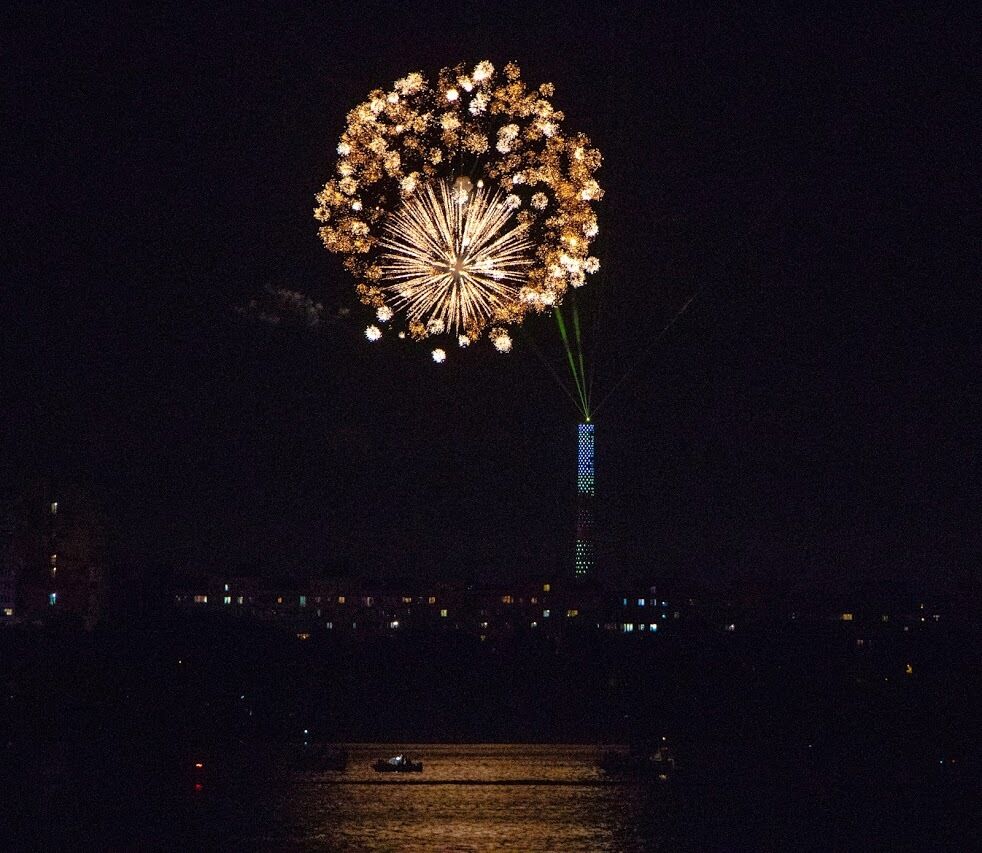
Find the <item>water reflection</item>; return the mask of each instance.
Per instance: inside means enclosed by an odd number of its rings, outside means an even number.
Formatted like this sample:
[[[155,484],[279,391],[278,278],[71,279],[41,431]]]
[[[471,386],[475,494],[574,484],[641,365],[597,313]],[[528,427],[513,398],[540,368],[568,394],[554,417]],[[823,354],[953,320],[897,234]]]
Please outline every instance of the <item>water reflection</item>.
[[[670,787],[646,784],[611,784],[597,769],[598,750],[584,746],[464,745],[351,745],[349,763],[344,771],[288,773],[270,777],[260,786],[227,786],[198,817],[198,830],[207,832],[213,845],[240,849],[462,851],[509,850],[653,850],[672,839],[677,811]],[[373,760],[404,752],[424,761],[424,773],[380,776],[369,767]]]

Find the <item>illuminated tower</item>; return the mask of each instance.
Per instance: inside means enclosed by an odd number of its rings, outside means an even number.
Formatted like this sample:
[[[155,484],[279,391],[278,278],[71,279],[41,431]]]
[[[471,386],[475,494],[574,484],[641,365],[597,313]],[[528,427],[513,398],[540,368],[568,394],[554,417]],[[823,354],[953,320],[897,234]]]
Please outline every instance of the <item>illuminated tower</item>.
[[[578,425],[577,498],[577,515],[575,549],[574,575],[576,579],[583,579],[594,575],[595,559],[593,537],[594,513],[593,508],[595,491],[594,480],[594,423],[585,422]]]

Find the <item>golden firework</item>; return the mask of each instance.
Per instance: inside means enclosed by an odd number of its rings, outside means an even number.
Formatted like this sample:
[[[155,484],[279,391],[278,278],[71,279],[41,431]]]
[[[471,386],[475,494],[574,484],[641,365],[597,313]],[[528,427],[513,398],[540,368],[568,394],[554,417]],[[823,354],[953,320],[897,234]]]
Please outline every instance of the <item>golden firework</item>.
[[[563,131],[564,114],[551,104],[552,84],[527,89],[517,66],[509,62],[499,73],[488,60],[441,70],[434,83],[415,72],[395,82],[391,90],[377,89],[351,111],[337,149],[335,175],[317,196],[321,238],[328,249],[344,256],[344,266],[358,279],[356,292],[381,323],[396,322],[400,314],[410,337],[418,339],[447,334],[465,346],[493,328],[495,348],[506,352],[511,342],[503,327],[560,304],[568,288],[581,286],[600,264],[588,251],[599,229],[593,206],[604,194],[594,176],[602,157],[585,135]]]
[[[531,263],[532,245],[526,224],[516,222],[502,192],[480,188],[470,191],[458,181],[443,180],[419,189],[384,220],[380,242],[382,280],[392,282],[381,289],[396,310],[404,309],[408,320],[423,322],[432,335],[448,331],[458,335],[465,330],[484,327],[488,320],[517,299]]]

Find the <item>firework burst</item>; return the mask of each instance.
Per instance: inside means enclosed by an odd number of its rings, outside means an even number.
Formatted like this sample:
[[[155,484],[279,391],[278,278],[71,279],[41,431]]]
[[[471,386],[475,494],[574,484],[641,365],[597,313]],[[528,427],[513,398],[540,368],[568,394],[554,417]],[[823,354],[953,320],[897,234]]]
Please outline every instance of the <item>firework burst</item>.
[[[463,64],[442,69],[434,82],[415,72],[395,82],[391,90],[376,89],[350,112],[337,149],[335,175],[318,194],[315,215],[325,247],[343,256],[346,269],[356,278],[356,293],[380,323],[395,322],[397,313],[403,314],[405,333],[415,341],[444,334],[464,347],[494,329],[521,323],[529,313],[558,310],[569,287],[579,287],[600,265],[588,250],[599,229],[593,206],[604,194],[594,177],[602,156],[585,135],[564,130],[565,115],[551,104],[552,84],[528,88],[513,62],[499,71],[487,60],[470,67]],[[493,344],[506,353],[505,338],[496,333]]]
[[[532,245],[526,224],[514,222],[513,213],[502,192],[479,188],[471,192],[462,192],[445,179],[416,191],[384,223],[380,243],[382,280],[391,282],[382,288],[396,309],[404,309],[409,323],[426,323],[427,329],[460,333],[480,328],[517,298],[531,263]]]

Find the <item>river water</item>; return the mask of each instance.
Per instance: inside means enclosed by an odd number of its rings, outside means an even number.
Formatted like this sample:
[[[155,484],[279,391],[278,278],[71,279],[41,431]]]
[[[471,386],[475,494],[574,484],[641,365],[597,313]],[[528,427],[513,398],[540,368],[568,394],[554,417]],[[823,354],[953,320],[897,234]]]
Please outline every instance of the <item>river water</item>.
[[[193,749],[175,774],[172,762],[65,762],[57,749],[22,760],[32,767],[15,786],[0,784],[0,850],[207,851],[559,851],[847,851],[945,851],[978,849],[978,835],[967,831],[979,809],[973,774],[948,777],[955,766],[915,778],[896,765],[841,765],[838,759],[809,765],[795,754],[782,757],[778,750],[734,753],[715,745],[682,750],[678,774],[669,781],[607,778],[597,767],[604,748],[581,745],[506,745],[350,744],[346,770],[316,772],[291,769],[291,749],[282,744],[234,743]],[[425,763],[420,774],[376,774],[370,764],[401,752]],[[14,818],[5,830],[4,812]]]
[[[260,784],[206,783],[193,794],[182,833],[190,847],[244,850],[429,851],[632,851],[676,849],[678,811],[671,783],[612,783],[597,769],[598,748],[586,746],[349,744],[349,763],[345,771],[272,774]],[[377,774],[369,767],[373,760],[402,752],[424,762],[423,774]]]

